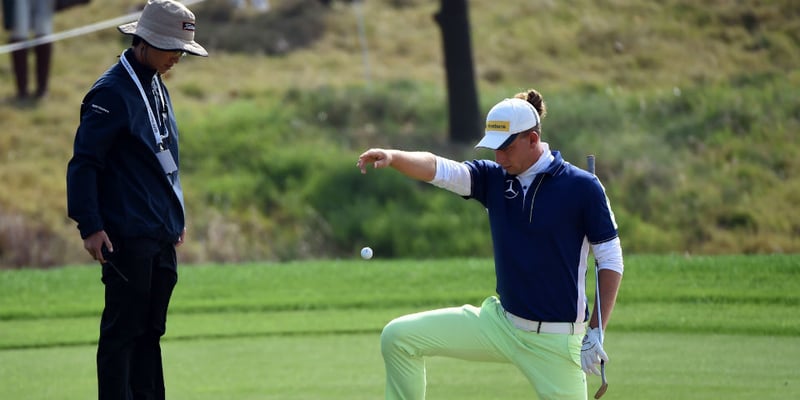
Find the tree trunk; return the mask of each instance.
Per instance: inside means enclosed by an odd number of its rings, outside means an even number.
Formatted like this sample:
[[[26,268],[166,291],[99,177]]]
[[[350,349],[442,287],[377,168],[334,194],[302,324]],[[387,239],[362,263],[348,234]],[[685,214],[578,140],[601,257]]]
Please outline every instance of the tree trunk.
[[[448,93],[449,117],[449,137],[451,142],[466,143],[476,142],[482,135],[483,128],[482,120],[478,107],[478,96],[475,83],[471,46],[470,30],[467,0],[440,0],[440,11],[433,16],[442,32]]]

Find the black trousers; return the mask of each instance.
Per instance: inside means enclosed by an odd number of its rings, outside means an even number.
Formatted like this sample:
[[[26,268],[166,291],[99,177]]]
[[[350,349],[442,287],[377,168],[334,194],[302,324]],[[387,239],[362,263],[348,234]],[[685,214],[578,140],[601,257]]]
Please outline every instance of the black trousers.
[[[97,358],[98,396],[100,400],[132,400],[136,399],[163,400],[165,396],[160,340],[166,330],[166,317],[170,298],[177,280],[177,262],[174,244],[147,239],[112,239],[115,252],[106,254],[107,263],[102,266],[102,281],[105,286],[105,304],[101,319]]]

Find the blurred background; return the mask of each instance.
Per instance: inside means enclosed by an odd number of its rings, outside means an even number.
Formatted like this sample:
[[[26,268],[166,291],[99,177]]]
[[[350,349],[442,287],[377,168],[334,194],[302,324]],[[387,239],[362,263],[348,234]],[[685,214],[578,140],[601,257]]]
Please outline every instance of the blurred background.
[[[475,114],[452,109],[448,93],[474,85],[479,120],[495,102],[530,88],[540,90],[548,106],[542,138],[574,164],[585,168],[585,155],[597,155],[597,172],[612,202],[625,253],[734,254],[800,252],[800,142],[800,3],[790,0],[682,0],[468,1],[468,62],[446,63],[443,29],[435,18],[447,0],[271,0],[267,9],[253,5],[239,7],[230,0],[204,0],[189,5],[197,17],[196,39],[210,51],[210,58],[185,57],[166,77],[180,128],[182,173],[188,216],[188,239],[178,253],[183,263],[269,261],[350,257],[367,244],[383,257],[422,258],[490,256],[491,245],[485,212],[479,204],[386,170],[362,176],[355,166],[358,154],[370,146],[432,151],[457,160],[493,157],[493,153],[472,149],[481,134],[459,128],[458,121],[475,121]],[[48,95],[34,101],[17,101],[9,53],[0,62],[0,268],[48,267],[89,263],[74,222],[66,217],[65,174],[84,93],[131,42],[112,26],[54,42]],[[54,32],[66,32],[135,13],[145,4],[143,0],[94,0],[55,14]],[[465,86],[447,80],[466,71],[472,76]]]

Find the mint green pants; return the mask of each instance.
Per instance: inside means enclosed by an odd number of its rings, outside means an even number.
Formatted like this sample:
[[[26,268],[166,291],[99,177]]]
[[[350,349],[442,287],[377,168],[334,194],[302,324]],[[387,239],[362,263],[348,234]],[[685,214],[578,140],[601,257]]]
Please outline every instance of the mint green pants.
[[[493,296],[485,299],[480,308],[470,305],[422,312],[403,316],[393,320],[385,326],[381,335],[381,348],[386,370],[386,384],[385,399],[390,400],[425,400],[426,381],[425,372],[425,357],[441,356],[473,361],[513,363],[528,379],[540,399],[587,400],[586,375],[581,369],[580,354],[582,335],[558,334],[538,334],[517,329],[506,318],[498,299]]]

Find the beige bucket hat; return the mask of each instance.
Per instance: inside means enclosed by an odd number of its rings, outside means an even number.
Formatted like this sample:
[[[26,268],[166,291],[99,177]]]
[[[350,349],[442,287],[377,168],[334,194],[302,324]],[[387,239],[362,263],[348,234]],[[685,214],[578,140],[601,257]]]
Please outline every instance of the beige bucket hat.
[[[119,31],[127,35],[134,35],[138,36],[154,47],[164,50],[181,50],[194,55],[207,57],[209,52],[194,40],[195,30],[195,16],[185,5],[173,0],[148,0],[138,20],[118,27]]]

